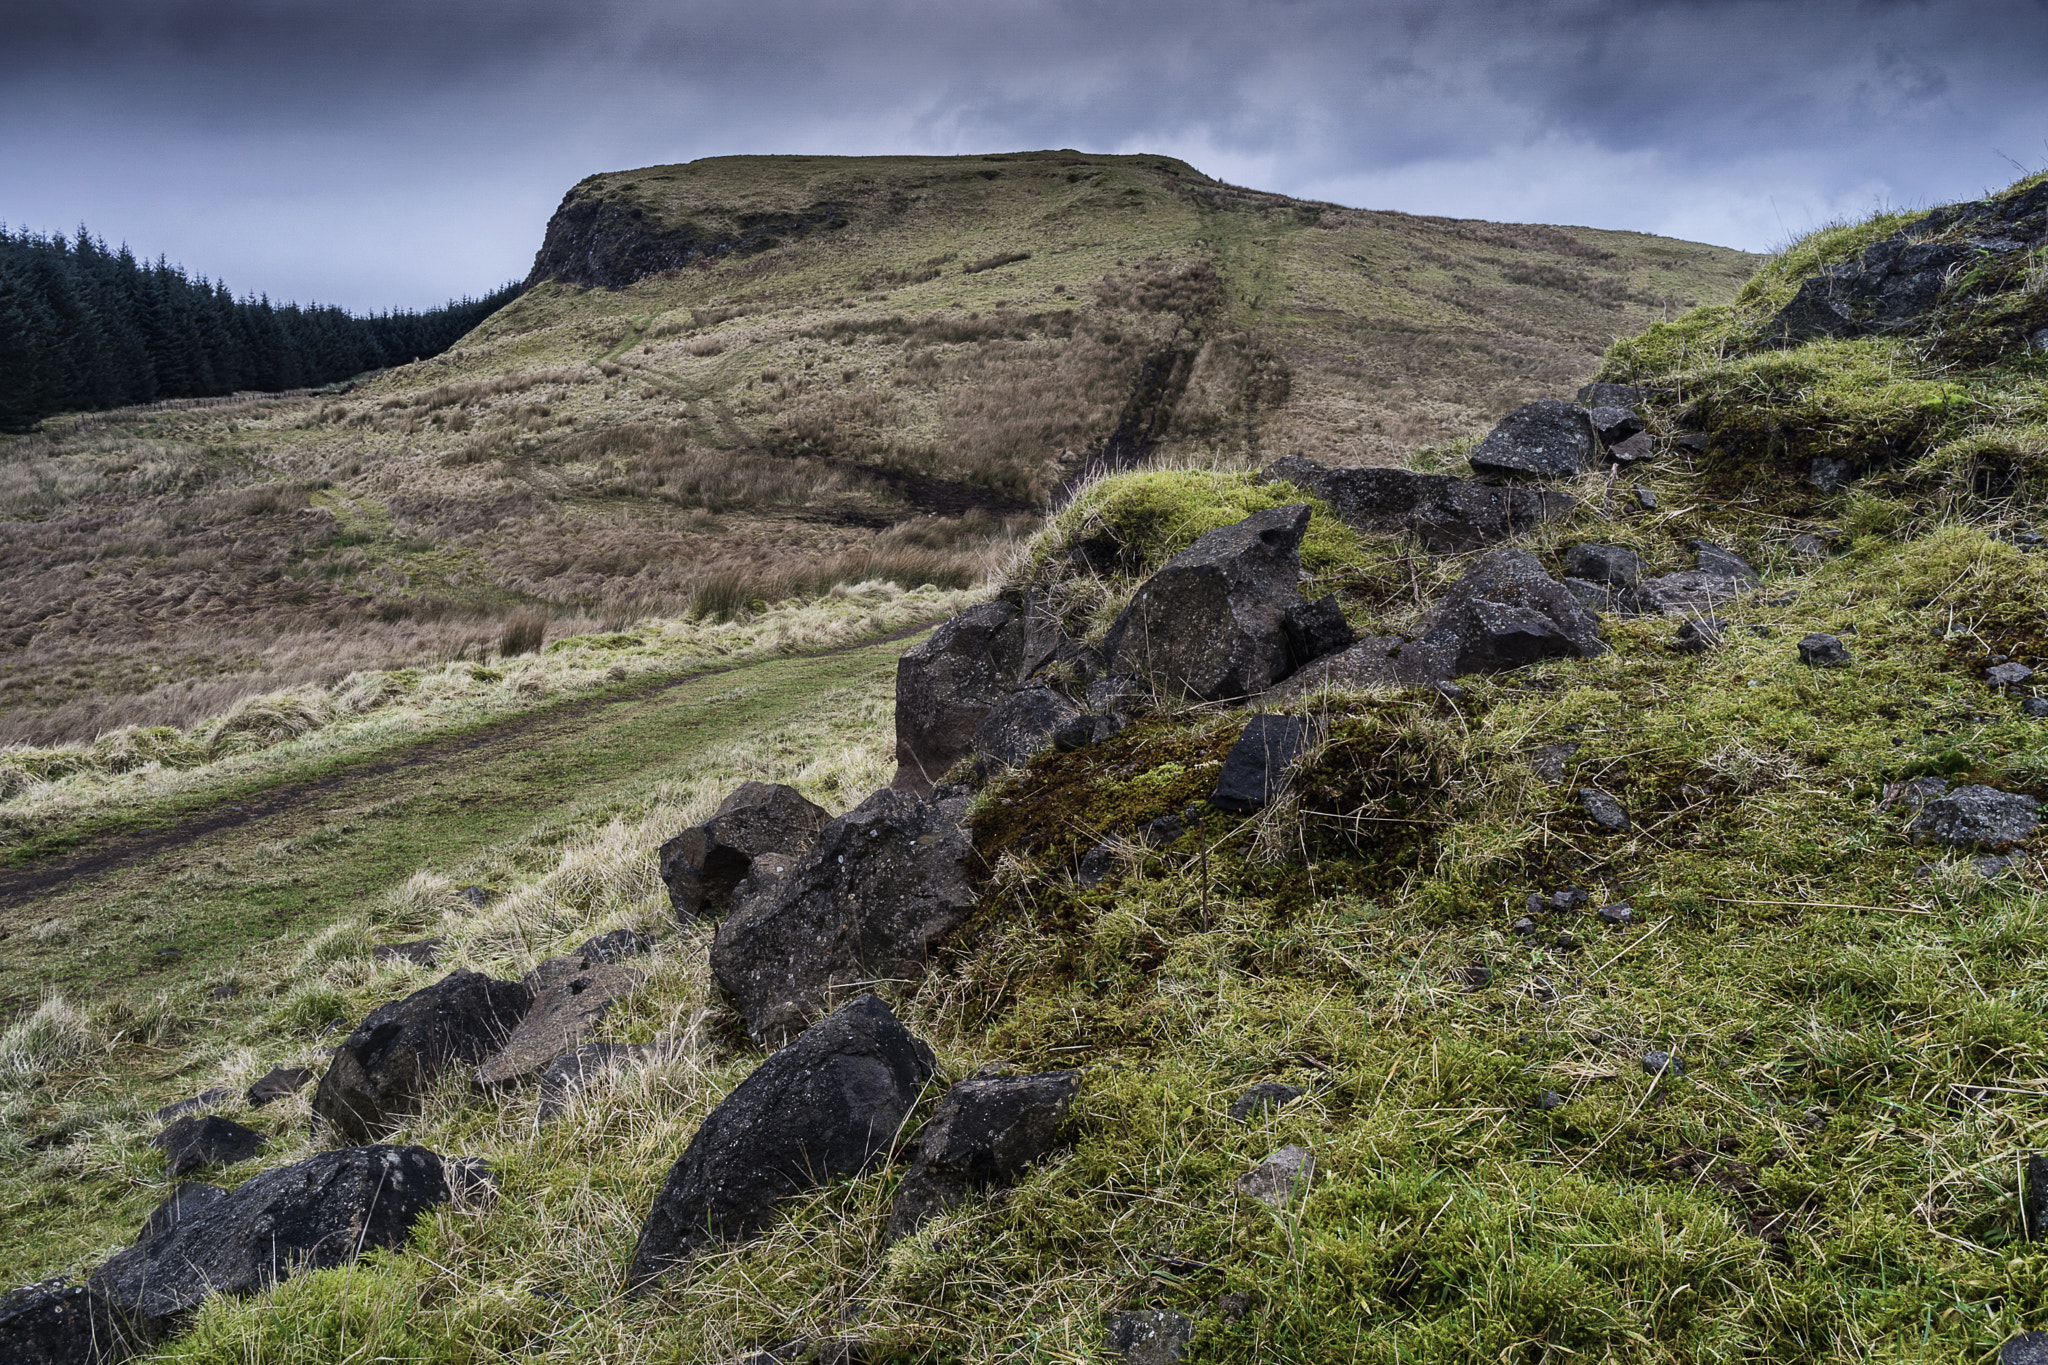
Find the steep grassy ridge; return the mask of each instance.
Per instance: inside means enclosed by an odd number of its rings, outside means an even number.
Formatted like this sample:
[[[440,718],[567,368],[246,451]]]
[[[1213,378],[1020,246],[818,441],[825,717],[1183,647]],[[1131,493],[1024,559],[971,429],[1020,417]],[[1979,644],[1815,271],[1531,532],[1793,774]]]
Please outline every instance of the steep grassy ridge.
[[[1226,186],[1163,158],[1045,154],[959,158],[726,158],[594,177],[575,188],[551,225],[535,287],[444,357],[386,372],[341,396],[166,407],[47,421],[39,434],[0,442],[0,744],[87,740],[125,724],[194,724],[247,696],[366,668],[498,654],[510,615],[538,610],[572,634],[690,610],[720,615],[866,578],[957,586],[978,580],[1058,489],[1087,470],[1144,458],[1211,461],[1304,453],[1335,462],[1396,461],[1413,445],[1472,436],[1517,402],[1582,380],[1608,342],[1687,305],[1727,300],[1754,262],[1740,253],[1635,234],[1420,218],[1307,204]]]

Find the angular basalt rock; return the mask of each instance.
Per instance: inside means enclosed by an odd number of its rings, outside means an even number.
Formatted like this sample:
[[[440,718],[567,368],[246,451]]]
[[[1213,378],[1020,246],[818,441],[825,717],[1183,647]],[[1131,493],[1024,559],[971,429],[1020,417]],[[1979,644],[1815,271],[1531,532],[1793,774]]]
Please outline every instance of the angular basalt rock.
[[[863,994],[805,1030],[795,1041],[768,1058],[713,1110],[671,1169],[645,1220],[629,1269],[629,1283],[640,1287],[707,1245],[756,1235],[769,1224],[780,1201],[823,1183],[861,1173],[886,1153],[935,1069],[932,1049],[906,1029],[878,997]]]
[[[510,1087],[534,1081],[560,1058],[572,1051],[606,1014],[613,1003],[638,989],[645,979],[644,973],[618,963],[571,958],[548,960],[523,982],[533,994],[532,1002],[501,1048],[479,1066],[474,1081],[481,1090]]]
[[[595,1081],[609,1072],[652,1060],[662,1055],[665,1049],[660,1043],[634,1045],[599,1042],[584,1044],[558,1058],[540,1074],[537,1116],[541,1122],[549,1121],[566,1112],[573,1101]]]
[[[1325,687],[1366,689],[1441,684],[1466,673],[1502,671],[1549,657],[1593,657],[1606,651],[1598,635],[1598,617],[1584,606],[1566,585],[1550,578],[1533,556],[1520,550],[1499,549],[1483,555],[1425,616],[1421,635],[1412,641],[1380,636],[1363,640],[1348,650],[1310,665],[1267,696],[1268,702],[1290,701]]]
[[[972,844],[961,824],[965,800],[931,801],[900,790],[884,789],[824,827],[814,845],[765,893],[737,905],[719,929],[710,955],[717,983],[740,1004],[752,1037],[772,1043],[794,1034],[825,1009],[836,992],[852,984],[920,975],[931,946],[965,919],[976,902],[966,871]]]
[[[586,966],[617,962],[647,954],[653,948],[653,940],[630,929],[621,928],[590,938],[576,948],[569,956],[579,960]]]
[[[264,1135],[243,1125],[216,1115],[198,1116],[186,1114],[150,1139],[150,1144],[166,1154],[166,1174],[175,1179],[212,1165],[232,1165],[252,1158],[261,1152],[267,1142]]]
[[[1576,403],[1589,410],[1607,406],[1636,409],[1648,400],[1648,391],[1636,386],[1606,382],[1596,382],[1583,385],[1576,394]]]
[[[49,1280],[21,1287],[0,1297],[0,1360],[9,1365],[114,1365],[149,1348],[158,1333],[118,1311],[93,1289],[61,1280]]]
[[[1234,814],[1250,814],[1263,808],[1284,790],[1291,768],[1313,737],[1314,726],[1306,717],[1271,714],[1253,716],[1227,754],[1209,802],[1216,808]]]
[[[532,1002],[531,990],[520,982],[501,981],[461,968],[429,987],[371,1012],[338,1049],[313,1099],[313,1111],[352,1142],[367,1142],[389,1131],[403,1116],[414,1111],[441,1071],[448,1066],[479,1062],[502,1046]]]
[[[889,1242],[913,1234],[927,1219],[977,1192],[1013,1182],[1025,1167],[1052,1149],[1067,1108],[1080,1087],[1081,1072],[1064,1071],[1035,1075],[969,1079],[951,1087],[914,1145],[912,1166],[897,1189],[886,1232]]]
[[[1563,561],[1566,572],[1573,577],[1619,587],[1633,587],[1640,579],[1643,567],[1642,559],[1635,552],[1619,547],[1587,543],[1580,543],[1566,550]]]
[[[986,777],[1003,769],[1027,764],[1033,755],[1054,744],[1055,732],[1081,715],[1080,709],[1058,692],[1047,686],[1028,686],[1010,694],[992,710],[975,731],[974,750],[980,775]]]
[[[727,797],[708,821],[689,828],[662,844],[658,852],[658,868],[679,919],[686,921],[697,916],[720,917],[727,908],[733,888],[746,876],[753,858],[767,851],[794,851],[803,848],[830,817],[791,786],[748,781]]]
[[[225,1087],[212,1087],[197,1095],[163,1106],[155,1112],[155,1117],[162,1122],[170,1122],[183,1116],[208,1112],[230,1104],[233,1099],[233,1092]]]
[[[417,1146],[360,1146],[322,1153],[294,1165],[258,1174],[221,1198],[183,1215],[169,1228],[112,1257],[91,1278],[88,1285],[118,1311],[163,1329],[213,1293],[250,1294],[302,1271],[343,1265],[368,1249],[403,1247],[417,1217],[489,1180],[482,1163],[453,1161]]]
[[[201,1182],[181,1182],[152,1212],[136,1238],[138,1243],[171,1230],[180,1222],[226,1197],[228,1190]]]
[[[2023,794],[2003,792],[1985,785],[1965,785],[1926,801],[1909,827],[1911,833],[1953,846],[1995,848],[2025,841],[2033,835],[2038,825],[2038,801]]]
[[[1589,417],[1604,446],[1614,447],[1643,431],[1643,424],[1631,407],[1622,405],[1602,405],[1591,408]]]
[[[1567,479],[1595,468],[1601,448],[1587,409],[1555,400],[1540,400],[1520,406],[1501,421],[1472,451],[1467,459],[1474,471],[1484,477],[1519,479]]]
[[[1496,550],[1482,557],[1458,580],[1426,617],[1422,640],[1436,643],[1451,653],[1452,676],[1513,668],[1543,658],[1565,656],[1594,657],[1607,650],[1598,637],[1598,622],[1563,585],[1550,578],[1533,555],[1518,550]]]
[[[1008,601],[981,604],[939,626],[929,639],[905,653],[898,662],[895,708],[897,772],[891,784],[894,788],[925,795],[946,771],[971,751],[975,733],[983,719],[1008,695],[1022,667],[1026,640],[1024,614]]]
[[[1262,510],[1240,522],[1205,534],[1147,581],[1112,626],[1104,646],[1109,669],[1146,679],[1159,694],[1217,702],[1260,694],[1296,668],[1285,624],[1301,603],[1299,546],[1311,512],[1304,503]]]
[[[1843,641],[1836,635],[1824,633],[1810,633],[1801,639],[1797,646],[1800,662],[1811,667],[1847,667],[1853,663],[1852,656]]]
[[[246,1099],[251,1108],[260,1107],[295,1094],[312,1081],[314,1074],[311,1069],[275,1067],[251,1085],[246,1093]]]
[[[1235,1187],[1239,1193],[1276,1208],[1285,1208],[1295,1201],[1313,1178],[1316,1166],[1312,1150],[1296,1145],[1288,1145],[1277,1150],[1237,1181]]]
[[[1294,455],[1267,466],[1260,475],[1263,482],[1283,480],[1322,499],[1347,524],[1359,530],[1389,534],[1412,530],[1430,553],[1458,553],[1476,549],[1527,531],[1543,521],[1568,514],[1577,502],[1566,492],[1535,487],[1486,485],[1448,475],[1426,474],[1390,467],[1329,468]]]
[[[1306,1089],[1274,1081],[1263,1081],[1250,1086],[1235,1099],[1228,1110],[1228,1117],[1235,1123],[1249,1123],[1255,1115],[1285,1107],[1306,1095]]]
[[[1314,601],[1306,601],[1288,611],[1283,619],[1292,658],[1297,668],[1315,660],[1341,651],[1354,643],[1356,636],[1344,615],[1337,596],[1333,594]]]
[[[1909,328],[1938,302],[1950,269],[1973,254],[1971,246],[1959,243],[1927,243],[1901,234],[1867,246],[1857,262],[1828,267],[1804,281],[1794,298],[1773,318],[1766,330],[1782,344],[1794,344],[1818,337],[1847,337]]]

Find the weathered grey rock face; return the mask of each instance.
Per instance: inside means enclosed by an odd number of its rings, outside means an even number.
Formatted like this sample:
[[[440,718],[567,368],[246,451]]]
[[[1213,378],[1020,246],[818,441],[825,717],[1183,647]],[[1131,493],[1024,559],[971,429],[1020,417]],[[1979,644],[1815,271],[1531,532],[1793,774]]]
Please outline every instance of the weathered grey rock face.
[[[767,1059],[714,1109],[673,1166],[644,1223],[628,1274],[632,1284],[641,1286],[704,1246],[757,1233],[769,1223],[780,1200],[816,1185],[861,1172],[887,1151],[935,1068],[931,1049],[907,1030],[879,998],[864,994],[815,1024],[793,1042]]]
[[[1382,636],[1363,640],[1348,650],[1312,664],[1266,695],[1269,702],[1289,702],[1326,687],[1365,689],[1437,685],[1466,673],[1501,671],[1553,656],[1594,657],[1607,649],[1598,636],[1598,619],[1567,586],[1548,577],[1534,557],[1523,551],[1499,549],[1481,557],[1425,616],[1422,635],[1412,641]]]
[[[119,1314],[89,1287],[51,1280],[28,1285],[0,1297],[0,1360],[10,1365],[112,1365],[146,1349],[156,1337],[143,1326]]]
[[[1568,514],[1577,503],[1568,492],[1533,487],[1484,485],[1451,476],[1380,467],[1328,468],[1300,457],[1287,457],[1266,467],[1261,476],[1266,483],[1283,479],[1327,502],[1340,519],[1360,530],[1384,533],[1412,530],[1431,553],[1457,553],[1477,549],[1526,531],[1546,520]]]
[[[1633,587],[1640,578],[1643,566],[1641,558],[1632,551],[1620,547],[1583,543],[1571,547],[1566,551],[1563,562],[1567,573],[1571,576],[1597,583],[1621,587]]]
[[[1767,330],[1785,345],[1823,336],[1842,337],[1898,329],[1914,322],[1937,302],[1950,268],[1971,255],[1971,247],[1962,244],[1917,242],[1903,235],[1871,244],[1857,262],[1833,266],[1806,280],[1795,296],[1772,321]]]
[[[1249,814],[1264,808],[1283,791],[1292,767],[1313,737],[1313,725],[1306,717],[1272,714],[1253,716],[1227,754],[1209,802],[1218,809],[1235,814]]]
[[[708,822],[686,829],[662,845],[658,854],[659,870],[679,919],[723,915],[735,886],[745,877],[754,858],[763,852],[796,850],[805,846],[829,817],[826,812],[791,786],[748,781],[726,798]]]
[[[371,1012],[338,1049],[314,1097],[313,1111],[352,1142],[367,1142],[389,1131],[400,1117],[413,1111],[444,1067],[478,1062],[502,1046],[531,1003],[530,989],[518,982],[501,981],[461,968],[434,985]]]
[[[1694,542],[1696,568],[1638,582],[1629,600],[1637,611],[1649,614],[1712,615],[1717,607],[1727,604],[1761,582],[1760,576],[1740,555],[1706,542]]]
[[[1296,1145],[1279,1148],[1235,1183],[1239,1193],[1277,1208],[1286,1208],[1304,1195],[1317,1169],[1312,1150]]]
[[[766,893],[739,904],[718,931],[710,957],[714,978],[742,1007],[751,1036],[771,1044],[797,1032],[828,1006],[835,992],[853,983],[920,975],[930,947],[967,917],[976,900],[966,874],[971,843],[961,824],[965,800],[933,801],[887,788],[823,828],[814,846]]]
[[[219,1199],[183,1215],[167,1230],[115,1255],[92,1276],[89,1285],[119,1311],[160,1324],[199,1305],[211,1293],[251,1294],[302,1270],[339,1266],[368,1249],[402,1247],[416,1218],[489,1176],[480,1163],[453,1162],[417,1146],[363,1146],[322,1153],[292,1166],[261,1173]]]
[[[1146,680],[1161,694],[1217,701],[1257,695],[1295,668],[1286,631],[1287,614],[1301,603],[1299,547],[1311,510],[1300,503],[1258,512],[1238,523],[1207,533],[1148,580],[1109,630],[1105,651],[1110,669]]]
[[[984,777],[1000,770],[1025,764],[1033,755],[1053,744],[1056,731],[1082,714],[1077,706],[1049,686],[1027,686],[1009,695],[990,712],[975,732],[974,748],[978,769]]]
[[[1598,620],[1560,583],[1550,578],[1533,556],[1523,551],[1501,549],[1482,556],[1451,588],[1426,617],[1423,639],[1450,653],[1452,675],[1514,668],[1542,658],[1564,656],[1594,657],[1606,651],[1598,636]]]
[[[1519,407],[1500,422],[1467,457],[1475,473],[1488,477],[1555,479],[1570,478],[1596,467],[1600,446],[1586,409],[1555,400],[1541,400]]]
[[[1115,1315],[1107,1320],[1106,1342],[1109,1351],[1129,1365],[1176,1365],[1191,1340],[1196,1324],[1192,1319],[1171,1310],[1142,1310]]]
[[[585,958],[550,959],[523,983],[533,992],[533,1002],[500,1049],[483,1062],[475,1074],[475,1084],[482,1090],[515,1086],[537,1080],[550,1066],[573,1049],[603,1017],[613,1003],[638,989],[645,979],[642,971],[614,962],[592,962]]]
[[[1995,848],[2024,841],[2033,835],[2037,826],[2038,801],[2022,794],[2006,793],[1985,785],[1967,785],[1926,801],[1909,827],[1910,832],[1951,846]]]
[[[895,711],[898,769],[891,786],[923,795],[955,763],[970,752],[977,726],[1009,692],[1021,669],[1026,641],[1024,616],[1009,602],[997,601],[980,605],[941,625],[928,640],[902,655],[898,665]]]
[[[1081,1072],[1064,1071],[1039,1075],[969,1079],[951,1087],[915,1143],[912,1167],[897,1189],[886,1233],[890,1242],[913,1234],[927,1219],[976,1192],[1014,1181],[1025,1167],[1052,1149],[1067,1108],[1080,1087]]]
[[[243,1125],[216,1115],[181,1117],[150,1139],[150,1145],[162,1150],[166,1157],[166,1174],[175,1179],[212,1165],[231,1165],[255,1157],[267,1143],[264,1135]]]

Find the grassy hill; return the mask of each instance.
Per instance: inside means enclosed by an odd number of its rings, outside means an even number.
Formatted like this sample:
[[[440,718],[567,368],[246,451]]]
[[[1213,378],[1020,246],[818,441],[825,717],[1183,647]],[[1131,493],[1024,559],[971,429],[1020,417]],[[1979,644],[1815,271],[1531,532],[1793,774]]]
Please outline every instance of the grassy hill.
[[[203,1309],[164,1357],[192,1361],[753,1360],[775,1345],[791,1360],[1107,1362],[1106,1319],[1156,1309],[1195,1324],[1185,1361],[1990,1361],[2016,1332],[2048,1329],[2048,1253],[2021,1208],[2048,1194],[2028,1160],[2048,1148],[2048,899],[2039,842],[1952,848],[1912,829],[1929,778],[2048,799],[2048,730],[2037,676],[1994,687],[1988,667],[2048,667],[2048,178],[1973,204],[1826,228],[1666,321],[1646,304],[1597,358],[1540,382],[1492,350],[1438,370],[1427,347],[1499,340],[1462,313],[1344,352],[1341,317],[1302,305],[1325,243],[1380,232],[1525,265],[1536,247],[1479,243],[1480,226],[1325,217],[1134,157],[1104,164],[1150,196],[1142,214],[1059,158],[902,164],[901,254],[873,246],[894,199],[860,196],[845,163],[791,160],[748,199],[638,172],[580,187],[562,258],[681,260],[617,291],[546,284],[428,379],[388,375],[310,428],[248,410],[247,441],[305,453],[388,440],[391,468],[456,502],[522,480],[551,490],[563,542],[681,503],[561,490],[665,449],[760,478],[711,517],[759,607],[728,622],[569,618],[542,652],[357,674],[292,738],[287,717],[197,726],[188,767],[112,758],[27,781],[1,810],[20,840],[96,848],[93,820],[186,829],[232,802],[249,817],[135,856],[98,880],[0,901],[0,952],[32,978],[0,1043],[0,1262],[15,1279],[86,1269],[127,1241],[167,1188],[153,1107],[284,1064],[318,1066],[347,1023],[461,965],[505,977],[613,927],[654,935],[648,985],[604,1020],[605,1041],[664,1046],[544,1123],[532,1092],[487,1098],[453,1075],[394,1136],[491,1162],[500,1198],[424,1218],[409,1246]],[[1208,792],[1245,709],[1163,705],[1115,736],[996,777],[974,797],[978,906],[921,979],[882,988],[952,1083],[994,1064],[1085,1072],[1059,1148],[1023,1177],[886,1246],[900,1161],[792,1198],[763,1235],[716,1250],[633,1297],[624,1267],[662,1177],[713,1108],[764,1061],[709,976],[710,925],[675,922],[652,853],[744,779],[791,782],[836,813],[888,779],[895,632],[1000,591],[1057,586],[1093,641],[1154,567],[1210,525],[1302,494],[1256,481],[1246,457],[1402,458],[1450,469],[1486,407],[1382,447],[1344,411],[1426,414],[1462,381],[1497,396],[1564,396],[1587,374],[1644,386],[1653,459],[1575,480],[1576,509],[1514,541],[1556,576],[1581,542],[1632,549],[1651,575],[1684,570],[1707,541],[1760,569],[1702,647],[1670,617],[1607,615],[1604,654],[1461,678],[1460,687],[1334,691],[1305,703],[1324,728],[1281,801],[1250,818],[1208,811],[1172,843],[1137,836]],[[914,232],[917,193],[1035,204],[1098,192],[1142,231],[1177,216],[1191,236],[1102,252],[1083,297],[1048,239],[988,232],[944,265]],[[1362,635],[1406,630],[1472,561],[1348,526],[1313,497],[1311,572]],[[753,584],[838,544],[995,576],[972,590],[871,584],[777,607]],[[1075,445],[1043,408],[1027,442],[994,396],[1101,364],[1126,386]],[[318,1151],[306,1095],[238,1115],[273,1144],[224,1185]],[[1284,1144],[1314,1150],[1316,1178],[1279,1209],[1240,1193],[1238,1178]],[[1913,310],[1864,283],[1904,238],[1939,262]],[[568,370],[593,357],[538,427],[488,384]],[[1262,233],[1277,288],[1236,331],[1231,301]],[[1344,355],[1410,356],[1414,387],[1346,377]],[[682,441],[549,464],[550,442],[658,440]],[[384,571],[429,555],[377,529],[355,546]],[[1269,1080],[1304,1093],[1240,1123],[1231,1102]],[[377,943],[441,936],[437,968],[377,957]],[[1829,281],[1849,300],[1829,332],[1793,327]],[[1065,310],[1079,315],[967,338],[940,329]],[[1108,532],[1123,553],[1085,570],[1066,552]],[[1846,666],[1803,663],[1803,636],[1840,639]],[[1014,512],[1094,472],[1059,516]],[[369,464],[345,496],[390,511]],[[819,472],[803,501],[775,502],[793,469]],[[1088,885],[1077,855],[1106,844],[1111,869]],[[1627,811],[1625,829],[1595,818],[1588,787]],[[657,592],[698,593],[697,560]]]
[[[575,187],[550,226],[532,289],[445,356],[381,373],[339,396],[190,403],[47,421],[36,435],[0,441],[0,744],[87,740],[126,724],[192,725],[250,695],[340,681],[350,670],[498,655],[535,613],[569,634],[693,611],[718,615],[866,578],[956,586],[976,581],[1034,526],[1048,499],[1085,472],[1136,461],[1227,462],[1301,452],[1334,463],[1403,461],[1415,447],[1473,437],[1521,400],[1574,386],[1612,340],[1695,304],[1726,302],[1756,263],[1742,253],[1637,234],[1422,218],[1301,202],[1226,186],[1165,158],[1044,153],[965,158],[725,158],[597,176]]]

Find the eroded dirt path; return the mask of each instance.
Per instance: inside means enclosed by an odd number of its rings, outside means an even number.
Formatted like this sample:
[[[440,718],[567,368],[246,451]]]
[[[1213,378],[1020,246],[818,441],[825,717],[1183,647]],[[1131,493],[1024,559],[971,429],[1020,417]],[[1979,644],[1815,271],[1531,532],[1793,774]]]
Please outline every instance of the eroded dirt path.
[[[716,668],[574,700],[468,731],[380,754],[313,779],[285,781],[0,873],[0,1010],[19,1007],[52,985],[82,998],[133,985],[169,986],[227,961],[249,943],[334,917],[422,867],[451,864],[574,807],[586,808],[612,790],[688,766],[735,737],[768,725],[833,689],[885,683],[909,640],[930,627],[922,624],[830,651]]]

